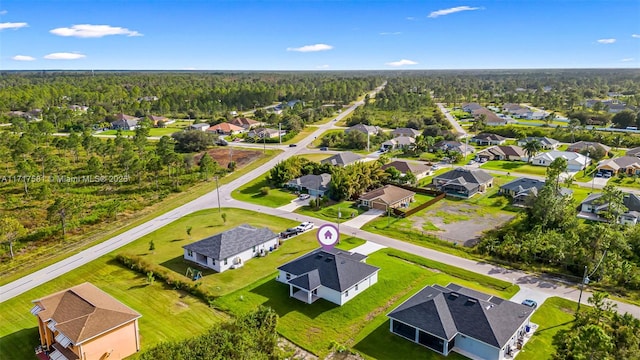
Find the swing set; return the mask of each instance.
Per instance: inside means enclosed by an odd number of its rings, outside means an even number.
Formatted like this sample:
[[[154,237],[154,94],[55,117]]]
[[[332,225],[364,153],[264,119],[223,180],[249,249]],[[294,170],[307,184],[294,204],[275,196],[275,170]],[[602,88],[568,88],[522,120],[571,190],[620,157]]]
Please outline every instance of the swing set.
[[[185,276],[190,278],[194,281],[198,280],[202,278],[202,273],[200,270],[189,267],[188,266]]]

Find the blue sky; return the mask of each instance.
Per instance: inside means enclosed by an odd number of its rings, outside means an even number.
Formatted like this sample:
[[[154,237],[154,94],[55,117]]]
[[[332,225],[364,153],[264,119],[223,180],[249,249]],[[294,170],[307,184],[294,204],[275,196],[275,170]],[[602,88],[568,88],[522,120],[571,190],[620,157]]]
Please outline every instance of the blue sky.
[[[640,0],[580,1],[537,1],[531,0],[489,1],[360,1],[292,1],[88,0],[1,0],[0,5],[0,70],[70,69],[227,70],[320,70],[555,68],[640,68]]]

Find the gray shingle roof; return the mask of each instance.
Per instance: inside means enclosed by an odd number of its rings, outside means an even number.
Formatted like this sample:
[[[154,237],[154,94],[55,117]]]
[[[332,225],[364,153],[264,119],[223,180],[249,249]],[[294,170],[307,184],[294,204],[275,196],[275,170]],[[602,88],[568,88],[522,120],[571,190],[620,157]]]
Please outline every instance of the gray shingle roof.
[[[626,212],[640,211],[640,196],[632,193],[623,193],[623,205],[629,210]],[[603,193],[595,193],[588,196],[581,204],[591,204],[600,205],[600,208],[604,208],[608,207],[608,204],[602,204],[599,200],[603,195]]]
[[[427,286],[389,313],[388,317],[402,322],[449,341],[458,333],[474,338],[495,347],[502,348],[529,317],[534,310],[530,307],[501,299],[453,284],[449,284],[446,288],[438,286]]]
[[[380,130],[380,128],[376,126],[361,124],[363,123],[359,123],[359,124],[354,125],[345,130],[345,133],[348,133],[352,131],[357,131],[365,134],[376,135]]]
[[[290,280],[289,283],[306,290],[310,291],[315,289],[321,286],[320,276],[318,271],[319,270],[315,269],[303,275]]]
[[[502,141],[506,140],[506,138],[500,135],[491,133],[482,133],[473,137],[472,140],[476,140],[493,141]]]
[[[183,248],[206,256],[217,260],[221,260],[238,254],[244,251],[278,237],[274,232],[267,228],[255,228],[245,223],[234,228],[193,243],[183,246]]]
[[[441,174],[434,178],[434,180],[459,180],[460,178],[464,180],[464,182],[460,181],[462,183],[485,184],[493,179],[491,175],[484,171],[479,169],[468,169],[458,168],[442,174]]]
[[[400,160],[397,160],[390,163],[386,164],[381,167],[382,170],[385,170],[390,167],[393,167],[400,172],[406,174],[409,170],[414,174],[419,174],[430,170],[430,166],[421,163],[417,163]]]
[[[311,272],[317,272],[321,285],[339,292],[345,291],[379,270],[379,268],[361,262],[365,257],[364,255],[340,251],[341,250],[326,251],[322,249],[318,249],[279,267],[278,269],[296,276],[309,275],[306,279],[299,280],[304,287],[309,282],[312,286],[315,276]],[[291,282],[297,279],[292,279],[290,282],[297,286],[299,285]]]
[[[331,179],[331,175],[327,173],[322,174],[318,175],[309,174],[292,180],[287,183],[290,186],[298,186],[303,188],[321,191],[328,191]]]
[[[361,156],[351,152],[341,152],[321,161],[322,164],[328,163],[334,166],[345,166],[355,162],[363,158]]]
[[[640,147],[635,147],[637,148],[633,148],[627,151],[626,155],[629,156],[633,156],[640,157]]]
[[[397,128],[393,130],[392,129],[391,134],[394,136],[404,136],[415,137],[421,134],[422,133],[418,130],[411,128]]]

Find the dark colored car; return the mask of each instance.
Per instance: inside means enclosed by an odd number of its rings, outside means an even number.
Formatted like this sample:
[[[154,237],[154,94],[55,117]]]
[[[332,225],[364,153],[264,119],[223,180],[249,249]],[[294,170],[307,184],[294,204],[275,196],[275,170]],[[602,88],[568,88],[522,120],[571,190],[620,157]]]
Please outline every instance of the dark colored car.
[[[295,147],[298,145],[296,144],[289,144],[289,147]]]
[[[320,149],[318,150],[323,151],[327,151],[328,149],[328,147],[320,147]]]
[[[301,232],[301,230],[297,228],[289,228],[279,234],[280,236],[280,238],[284,239],[297,235]]]

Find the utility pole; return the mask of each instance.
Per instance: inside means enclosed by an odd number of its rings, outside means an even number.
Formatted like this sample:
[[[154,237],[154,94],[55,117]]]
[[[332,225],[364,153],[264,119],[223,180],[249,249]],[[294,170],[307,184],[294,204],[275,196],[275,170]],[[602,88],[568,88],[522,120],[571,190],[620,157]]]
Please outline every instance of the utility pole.
[[[266,127],[265,130],[263,133],[263,153],[266,154]]]
[[[282,144],[282,138],[281,127],[281,123],[278,124],[279,128],[278,127],[279,131],[279,143]]]
[[[367,131],[367,152],[371,151],[370,150],[370,134],[368,130]]]
[[[216,182],[217,198],[218,203],[219,213],[221,213],[221,208],[220,197],[218,181],[218,175],[216,175],[215,178]]]
[[[576,313],[579,311],[580,307],[581,299],[585,283],[589,281],[587,274],[587,267],[585,264],[584,269],[584,274],[581,282],[580,289],[579,297],[578,302]]]
[[[340,232],[340,220],[341,216],[340,205],[338,208],[337,218],[338,230],[338,235]]]

